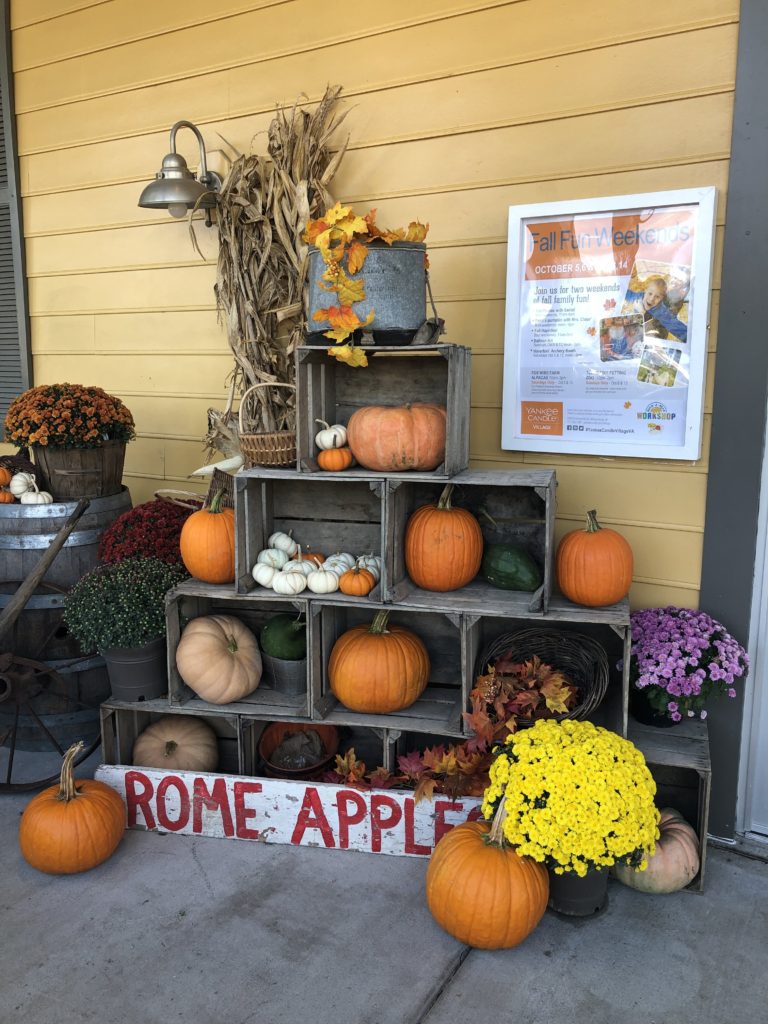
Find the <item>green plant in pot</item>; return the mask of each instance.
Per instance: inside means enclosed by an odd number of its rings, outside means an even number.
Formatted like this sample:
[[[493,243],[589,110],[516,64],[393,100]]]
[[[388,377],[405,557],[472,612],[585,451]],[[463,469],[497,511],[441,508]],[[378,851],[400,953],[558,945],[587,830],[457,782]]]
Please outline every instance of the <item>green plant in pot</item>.
[[[259,634],[259,641],[266,675],[275,689],[283,693],[297,696],[306,692],[306,681],[307,677],[306,658],[307,643],[306,632],[306,624],[302,617],[285,613],[281,613],[271,617],[263,626]]]
[[[188,577],[182,566],[168,564],[156,558],[125,559],[117,564],[102,565],[83,576],[71,590],[65,601],[65,623],[84,651],[99,651],[107,665],[113,697],[122,700],[144,700],[161,696],[167,692],[165,602],[166,593]]]

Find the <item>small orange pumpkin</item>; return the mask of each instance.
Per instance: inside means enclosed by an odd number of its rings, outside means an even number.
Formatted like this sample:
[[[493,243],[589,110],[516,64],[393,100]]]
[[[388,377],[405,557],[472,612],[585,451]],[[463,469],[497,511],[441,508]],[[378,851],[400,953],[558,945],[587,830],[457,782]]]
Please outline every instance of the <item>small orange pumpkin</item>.
[[[181,556],[185,566],[192,576],[202,581],[214,584],[233,583],[235,576],[235,533],[234,512],[232,508],[221,506],[224,490],[219,490],[209,506],[193,513],[185,522],[180,537]]]
[[[627,595],[631,586],[633,571],[633,556],[631,547],[622,535],[611,529],[602,528],[598,522],[596,510],[587,512],[587,525],[585,530],[574,530],[564,536],[557,550],[556,567],[559,586],[563,594],[574,603],[590,607],[602,607],[616,603]]]
[[[324,554],[317,552],[307,551],[300,548],[302,559],[312,561],[321,564],[325,561],[326,557]]]
[[[7,468],[3,466],[0,466],[0,486],[4,487],[8,485],[11,480],[13,475],[11,471]]]
[[[339,589],[342,593],[353,596],[366,596],[373,590],[376,584],[376,579],[370,571],[360,566],[356,566],[344,573],[339,578]]]
[[[6,490],[0,490],[0,503],[13,503],[15,500],[14,495],[10,492]]]
[[[335,442],[333,447],[320,451],[317,457],[317,462],[320,469],[331,472],[340,472],[350,467],[354,462],[354,458],[350,447],[336,447]]]
[[[442,837],[432,853],[426,874],[426,894],[429,910],[439,925],[460,942],[481,949],[506,949],[518,945],[536,928],[546,909],[549,892],[547,868],[530,858],[522,857],[511,847],[505,845],[495,825],[476,821],[461,824]]]
[[[80,741],[66,751],[58,785],[50,786],[31,800],[22,816],[19,829],[19,842],[24,859],[35,869],[51,874],[71,874],[91,869],[109,858],[118,846],[125,830],[125,808],[122,800],[115,790],[101,782],[91,779],[73,780],[73,761],[84,745]]]
[[[452,507],[450,499],[455,485],[449,484],[442,491],[437,505],[422,506],[413,513],[406,526],[404,547],[406,568],[411,579],[419,587],[426,590],[445,592],[463,587],[477,575],[481,565],[484,542],[480,524],[472,513],[465,509]]]
[[[405,627],[394,625],[387,628],[389,611],[378,612],[372,623],[355,626],[340,636],[332,649],[328,667],[328,674],[331,690],[338,700],[350,710],[369,713],[388,713],[401,710],[413,704],[426,688],[430,670],[429,655],[421,639]]]

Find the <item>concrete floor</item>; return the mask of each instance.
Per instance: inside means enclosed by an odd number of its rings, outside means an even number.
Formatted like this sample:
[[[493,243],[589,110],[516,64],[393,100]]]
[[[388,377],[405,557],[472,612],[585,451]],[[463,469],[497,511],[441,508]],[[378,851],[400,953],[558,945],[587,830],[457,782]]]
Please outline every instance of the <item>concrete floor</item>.
[[[734,1021],[768,1022],[768,863],[721,849],[709,849],[706,892],[648,898],[611,881],[609,910],[595,920],[571,922],[547,913],[538,929],[517,949],[493,953],[469,950],[436,927],[422,898],[426,862],[414,859],[128,831],[113,858],[92,872],[72,877],[43,876],[25,864],[17,848],[17,822],[29,797],[0,796],[0,830],[3,871],[0,898],[0,1024],[63,1024],[70,1021],[97,1021],[103,1024],[309,1024],[456,1024],[463,1021],[532,1024],[728,1024]]]

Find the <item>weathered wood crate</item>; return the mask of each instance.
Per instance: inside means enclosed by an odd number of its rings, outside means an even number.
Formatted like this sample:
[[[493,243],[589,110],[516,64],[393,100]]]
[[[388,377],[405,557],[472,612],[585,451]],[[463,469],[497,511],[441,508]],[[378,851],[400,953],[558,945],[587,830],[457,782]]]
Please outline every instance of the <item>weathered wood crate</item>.
[[[408,577],[405,562],[404,541],[407,522],[421,505],[437,503],[444,485],[425,474],[412,474],[409,479],[389,479],[387,488],[385,561],[386,601],[416,608],[451,609],[457,612],[473,612],[520,617],[547,610],[553,583],[554,537],[556,502],[556,481],[554,470],[518,471],[487,471],[467,470],[451,478],[455,488],[452,499],[454,505],[468,509],[477,517],[482,529],[485,543],[514,543],[529,553],[542,571],[543,583],[535,593],[504,590],[489,584],[480,575],[463,589],[446,592],[436,592],[420,589]]]
[[[659,808],[672,807],[680,812],[695,829],[699,840],[700,869],[697,875],[686,888],[691,891],[703,892],[704,882],[712,772],[710,758],[707,723],[698,719],[687,720],[667,729],[643,725],[630,718],[629,722],[628,737],[643,753],[657,785],[656,803]]]
[[[361,725],[375,728],[455,735],[461,735],[461,713],[463,706],[461,616],[448,612],[444,613],[391,609],[390,623],[404,626],[419,636],[427,648],[431,665],[429,684],[421,697],[410,707],[393,714],[379,715],[356,712],[345,708],[331,692],[328,676],[328,664],[334,644],[343,633],[355,626],[372,621],[376,611],[390,609],[383,605],[367,608],[312,601],[310,609],[312,620],[312,651],[310,672],[312,692],[312,715],[315,719],[342,725]]]
[[[179,708],[169,707],[165,699],[158,699],[139,703],[110,700],[101,705],[101,724],[102,752],[105,762],[115,765],[133,765],[132,751],[137,738],[149,725],[170,714],[176,717],[192,717],[201,719],[216,732],[219,755],[218,772],[245,775],[253,775],[256,768],[256,746],[263,724],[235,714],[220,711],[209,713],[194,707]]]
[[[213,713],[232,713],[257,714],[262,719],[299,718],[309,717],[309,668],[307,672],[307,686],[302,694],[289,694],[280,692],[271,685],[269,677],[265,673],[256,691],[239,701],[223,705],[214,705],[199,698],[183,681],[176,666],[176,651],[185,625],[196,617],[217,614],[234,616],[248,626],[257,637],[262,626],[275,614],[284,613],[292,606],[306,617],[308,630],[307,645],[308,650],[307,667],[310,663],[311,627],[307,601],[297,597],[289,604],[267,590],[264,597],[255,595],[245,598],[237,595],[231,586],[217,586],[191,579],[168,593],[166,600],[166,612],[169,694],[170,706]]]
[[[252,469],[236,476],[236,583],[238,593],[269,596],[279,601],[291,600],[255,583],[251,573],[259,552],[267,547],[269,536],[275,531],[289,532],[302,547],[328,555],[343,550],[358,556],[364,554],[382,555],[384,540],[384,480],[371,478],[328,479],[328,474],[309,475],[290,470]],[[357,601],[338,592],[322,598],[340,602]],[[371,601],[381,600],[383,578],[369,596]],[[318,596],[304,590],[301,597],[312,598]]]
[[[469,462],[469,432],[471,369],[471,351],[467,347],[449,344],[440,344],[432,346],[393,348],[363,346],[370,364],[365,368],[352,368],[327,355],[327,349],[308,346],[296,350],[297,461],[299,470],[309,474],[318,471],[314,438],[319,428],[316,420],[346,425],[353,412],[360,408],[373,405],[394,406],[420,402],[445,406],[447,413],[445,462],[430,475],[437,477],[449,477],[465,469]],[[370,475],[371,471],[359,468],[333,475]]]
[[[495,614],[483,615],[468,613],[463,616],[462,628],[463,632],[462,649],[464,690],[464,710],[470,710],[469,695],[478,674],[486,670],[480,662],[483,652],[500,636],[532,629],[553,630],[565,635],[575,633],[589,636],[602,645],[606,652],[610,674],[607,691],[600,705],[587,716],[589,720],[623,736],[627,736],[627,712],[629,685],[629,655],[631,640],[629,621],[629,606],[626,600],[611,608],[591,609],[575,605],[560,596],[554,595],[547,614],[534,620],[529,617],[499,617]],[[465,734],[472,734],[464,722]]]
[[[128,828],[279,844],[359,851],[375,854],[428,857],[443,834],[464,821],[479,817],[480,799],[466,796],[454,801],[442,796],[416,803],[413,792],[393,789],[366,791],[334,784],[187,772],[166,773],[156,770],[101,764],[95,774],[97,780],[114,788],[126,804]]]

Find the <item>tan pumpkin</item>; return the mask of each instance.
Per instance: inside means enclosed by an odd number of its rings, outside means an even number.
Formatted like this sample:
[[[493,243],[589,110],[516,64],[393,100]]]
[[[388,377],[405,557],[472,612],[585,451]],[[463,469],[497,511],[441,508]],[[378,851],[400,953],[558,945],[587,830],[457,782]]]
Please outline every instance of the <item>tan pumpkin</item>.
[[[624,865],[614,866],[615,877],[624,884],[638,891],[653,894],[668,894],[684,888],[697,876],[700,865],[699,841],[697,834],[680,813],[670,807],[661,811],[659,826],[660,837],[657,841],[654,855],[648,859],[646,868],[643,872]]]
[[[482,561],[484,540],[480,524],[473,514],[465,509],[451,507],[451,497],[454,487],[449,483],[443,490],[437,504],[422,506],[411,515],[406,527],[404,548],[406,569],[412,581],[422,589],[443,592],[462,588],[477,575]]]
[[[331,690],[340,702],[350,710],[368,713],[388,713],[401,710],[413,704],[423,692],[428,682],[430,669],[429,655],[421,639],[408,629],[396,625],[388,626],[389,611],[377,613],[372,623],[356,626],[342,634],[334,645],[329,662],[328,673]]]
[[[596,510],[587,512],[587,525],[585,530],[574,530],[565,535],[559,545],[556,556],[556,568],[558,581],[562,594],[575,603],[591,607],[602,607],[616,603],[628,594],[632,582],[633,568],[633,556],[631,547],[624,537],[616,531],[601,527],[597,519]]]
[[[415,403],[398,407],[370,406],[359,409],[352,414],[347,427],[348,443],[354,457],[364,468],[384,472],[398,472],[412,470],[430,471],[436,469],[445,458],[446,408],[433,404]]]
[[[194,618],[184,629],[176,653],[176,665],[182,680],[204,700],[217,705],[239,700],[251,693],[258,687],[262,673],[262,661],[256,637],[238,618],[222,615],[211,615]]]
[[[216,733],[202,720],[194,716],[164,715],[145,729],[137,738],[133,748],[132,761],[134,765],[174,771],[179,770],[202,772],[214,772],[218,765],[218,747]]]

